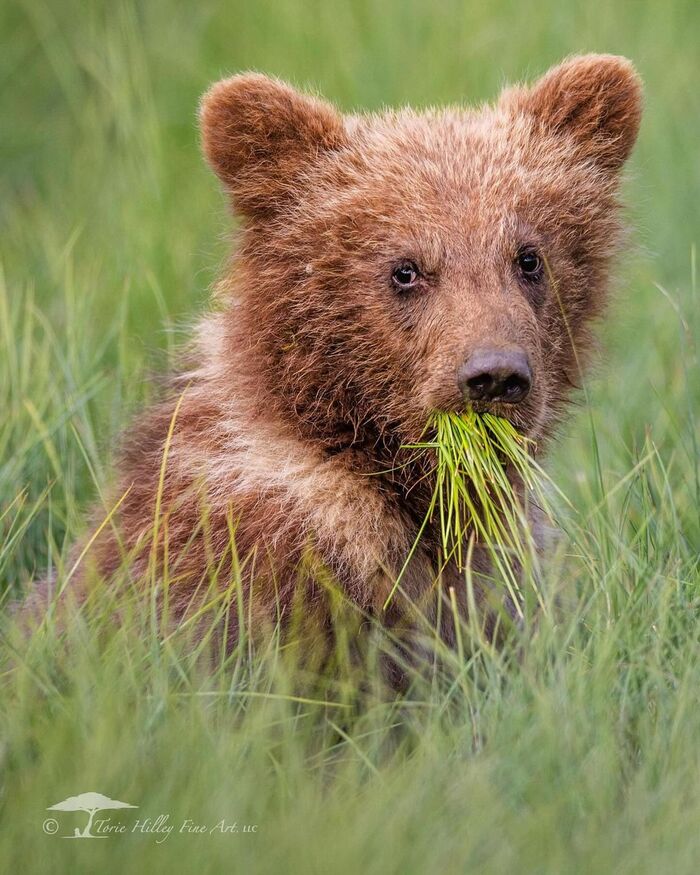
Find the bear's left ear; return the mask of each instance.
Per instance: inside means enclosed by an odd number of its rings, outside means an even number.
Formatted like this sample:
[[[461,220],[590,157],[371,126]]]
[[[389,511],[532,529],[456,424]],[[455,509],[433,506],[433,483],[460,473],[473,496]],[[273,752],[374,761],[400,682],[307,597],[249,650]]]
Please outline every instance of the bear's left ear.
[[[272,215],[296,192],[304,173],[323,152],[341,147],[346,137],[342,117],[330,104],[298,92],[284,83],[260,74],[242,74],[216,83],[203,97],[200,108],[200,125],[205,156],[231,196],[236,209],[250,218]]]
[[[641,81],[632,63],[625,58],[613,55],[589,54],[570,58],[549,71],[530,88],[508,90],[502,96],[499,104],[505,108],[528,113],[549,130],[568,137],[580,157],[592,160],[608,171],[617,172],[629,156],[636,140],[641,119],[643,98]]]

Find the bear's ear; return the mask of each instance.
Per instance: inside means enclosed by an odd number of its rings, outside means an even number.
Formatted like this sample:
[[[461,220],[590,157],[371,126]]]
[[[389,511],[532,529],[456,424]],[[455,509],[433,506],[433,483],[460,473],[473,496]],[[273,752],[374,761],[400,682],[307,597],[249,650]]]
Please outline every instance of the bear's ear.
[[[341,147],[346,137],[342,117],[330,104],[300,93],[280,81],[258,74],[242,74],[217,82],[202,98],[200,109],[200,123],[204,153],[208,161],[232,197],[235,208],[248,217],[272,215],[296,191],[303,173],[322,152]]]
[[[570,58],[549,71],[530,88],[508,90],[501,97],[501,105],[507,108],[523,111],[535,117],[539,123],[555,133],[568,136],[580,157],[593,160],[608,171],[617,172],[628,158],[636,140],[642,113],[642,84],[633,64],[625,58],[613,55],[589,54]]]

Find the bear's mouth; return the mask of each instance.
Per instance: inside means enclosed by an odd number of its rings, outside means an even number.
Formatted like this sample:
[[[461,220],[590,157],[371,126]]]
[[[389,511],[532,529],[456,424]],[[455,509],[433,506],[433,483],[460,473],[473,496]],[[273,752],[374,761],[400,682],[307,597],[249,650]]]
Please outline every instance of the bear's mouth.
[[[529,429],[529,420],[528,411],[522,404],[516,405],[505,402],[486,402],[472,401],[464,405],[462,409],[456,412],[468,414],[471,411],[480,416],[487,415],[506,420],[518,431],[526,436]]]
[[[532,386],[526,397],[514,402],[510,401],[503,397],[478,399],[469,398],[457,390],[454,385],[443,385],[425,398],[426,405],[419,404],[415,409],[411,418],[413,422],[412,437],[415,440],[429,418],[436,413],[457,414],[467,415],[472,412],[481,416],[489,415],[508,421],[524,438],[536,439],[540,434],[545,412],[546,391],[541,382],[535,380],[533,375]]]
[[[537,430],[538,418],[536,408],[527,403],[511,404],[504,402],[488,402],[470,401],[444,412],[449,412],[468,416],[473,413],[480,417],[488,416],[507,421],[515,430],[525,438],[532,438]]]

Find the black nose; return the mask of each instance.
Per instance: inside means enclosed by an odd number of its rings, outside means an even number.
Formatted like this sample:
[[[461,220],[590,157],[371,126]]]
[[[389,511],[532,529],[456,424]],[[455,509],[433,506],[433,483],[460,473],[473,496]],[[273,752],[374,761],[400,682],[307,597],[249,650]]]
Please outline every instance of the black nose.
[[[459,386],[465,398],[472,401],[499,401],[509,403],[519,403],[526,397],[531,388],[532,376],[527,357],[523,350],[515,348],[504,349],[481,349],[474,352],[459,369],[457,376]]]

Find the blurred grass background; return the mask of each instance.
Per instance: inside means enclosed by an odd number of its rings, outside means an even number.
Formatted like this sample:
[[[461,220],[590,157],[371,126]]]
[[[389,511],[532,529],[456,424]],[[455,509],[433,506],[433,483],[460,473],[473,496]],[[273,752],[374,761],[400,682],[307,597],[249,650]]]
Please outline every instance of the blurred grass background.
[[[164,372],[204,302],[225,252],[230,222],[216,184],[198,154],[197,99],[212,80],[239,70],[258,69],[318,90],[345,109],[492,99],[505,82],[536,76],[569,53],[588,51],[623,53],[635,61],[646,84],[647,111],[625,189],[636,234],[620,275],[619,293],[601,332],[604,363],[589,382],[590,407],[581,403],[548,467],[581,514],[570,524],[568,618],[544,629],[517,666],[485,653],[483,675],[462,674],[450,717],[427,696],[408,718],[387,708],[346,723],[331,744],[326,713],[309,705],[303,720],[287,699],[255,709],[200,697],[208,680],[188,680],[188,697],[171,691],[173,665],[133,637],[102,650],[86,628],[60,659],[45,642],[23,671],[5,672],[0,697],[0,867],[10,871],[208,871],[467,872],[695,872],[700,851],[698,584],[700,490],[697,247],[700,237],[700,6],[692,0],[569,3],[558,0],[476,2],[397,0],[338,2],[100,2],[9,0],[0,10],[0,590],[18,589],[62,557],[109,472],[110,448],[127,419],[149,396],[149,374]],[[229,816],[260,822],[260,836],[172,838],[159,846],[148,836],[66,844],[40,832],[45,807],[66,796],[92,789],[139,804],[143,810],[216,820]],[[405,724],[410,746],[377,744],[397,722]],[[328,761],[344,764],[331,783]]]

